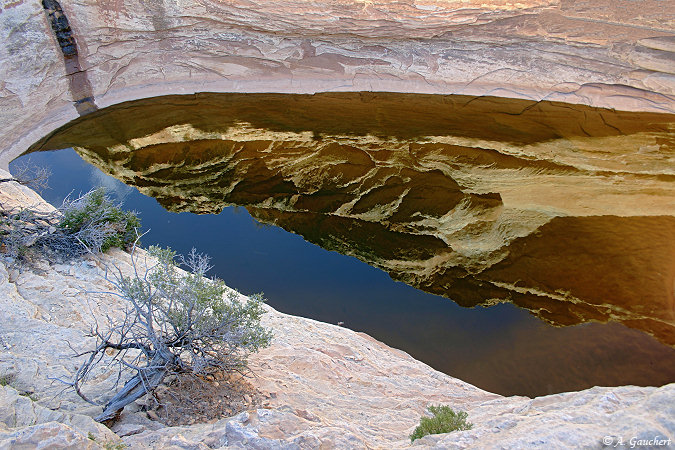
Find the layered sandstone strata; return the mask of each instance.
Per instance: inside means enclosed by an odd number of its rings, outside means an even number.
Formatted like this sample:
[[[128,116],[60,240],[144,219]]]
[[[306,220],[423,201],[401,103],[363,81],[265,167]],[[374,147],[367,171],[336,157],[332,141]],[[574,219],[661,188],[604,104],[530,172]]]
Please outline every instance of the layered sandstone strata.
[[[637,2],[542,0],[484,2],[473,0],[441,1],[437,0],[373,1],[356,0],[288,1],[193,0],[188,2],[123,0],[117,1],[75,0],[54,1],[5,0],[0,3],[0,73],[0,141],[0,163],[4,166],[39,138],[77,116],[122,101],[167,94],[202,92],[272,92],[309,93],[327,91],[383,91],[494,96],[561,101],[629,110],[673,112],[675,14],[666,1],[648,0]]]

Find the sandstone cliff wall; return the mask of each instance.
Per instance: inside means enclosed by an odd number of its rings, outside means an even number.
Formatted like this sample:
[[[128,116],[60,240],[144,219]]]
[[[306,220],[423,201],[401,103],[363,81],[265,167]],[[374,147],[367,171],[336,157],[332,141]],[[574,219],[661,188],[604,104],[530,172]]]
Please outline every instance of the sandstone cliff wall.
[[[4,167],[37,140],[77,116],[119,102],[158,95],[203,92],[259,92],[384,91],[497,96],[539,100],[544,99],[638,111],[675,112],[674,37],[675,14],[666,1],[650,0],[636,2],[545,0],[482,2],[475,0],[449,1],[430,0],[382,1],[357,0],[287,1],[196,0],[192,1],[86,0],[1,0],[0,5],[0,119],[0,165]]]

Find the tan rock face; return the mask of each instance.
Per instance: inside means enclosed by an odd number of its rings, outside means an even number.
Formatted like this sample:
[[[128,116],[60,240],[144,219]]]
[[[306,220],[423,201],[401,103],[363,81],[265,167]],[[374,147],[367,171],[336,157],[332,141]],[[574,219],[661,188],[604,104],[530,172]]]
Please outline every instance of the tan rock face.
[[[0,424],[4,425],[5,429],[0,429],[0,448],[39,448],[40,445],[51,448],[70,448],[74,449],[99,448],[94,442],[115,444],[120,439],[102,424],[97,423],[90,417],[84,415],[52,410],[41,405],[34,401],[25,394],[19,392],[9,386],[1,386],[0,391],[0,407],[2,412],[0,416]]]
[[[418,0],[392,1],[349,0],[295,1],[222,1],[208,0],[144,2],[140,1],[62,0],[60,6],[68,26],[60,29],[61,42],[54,37],[52,0],[45,12],[38,1],[0,1],[0,37],[6,44],[0,51],[0,139],[5,143],[0,152],[0,165],[4,166],[35,141],[80,114],[119,102],[159,95],[204,92],[273,92],[306,93],[333,91],[383,91],[494,96],[563,101],[628,110],[675,112],[672,37],[675,33],[675,16],[667,1],[651,0],[636,2],[585,2],[554,0],[499,1],[495,2]],[[63,33],[74,46],[63,47]]]
[[[465,306],[486,305],[509,300],[554,325],[614,320],[649,333],[668,345],[675,345],[674,293],[675,208],[673,115],[626,113],[556,103],[393,94],[329,94],[310,96],[257,95],[206,95],[137,101],[95,113],[67,126],[33,148],[46,150],[73,146],[98,167],[155,198],[169,210],[217,214],[227,204],[244,205],[259,221],[276,224],[328,249],[352,255],[419,289],[448,297]]]

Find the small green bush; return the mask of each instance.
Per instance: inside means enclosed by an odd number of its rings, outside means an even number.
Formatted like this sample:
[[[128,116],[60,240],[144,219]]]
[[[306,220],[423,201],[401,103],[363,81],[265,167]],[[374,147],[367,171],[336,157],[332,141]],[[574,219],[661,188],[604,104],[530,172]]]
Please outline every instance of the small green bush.
[[[135,212],[124,211],[107,196],[103,187],[92,191],[73,200],[69,198],[64,201],[61,207],[53,211],[46,211],[29,208],[0,209],[0,254],[19,261],[30,262],[33,256],[53,258],[68,260],[90,252],[96,253],[105,251],[112,247],[127,249],[137,243],[138,232],[140,221]]]
[[[419,425],[410,436],[411,442],[415,440],[431,434],[437,434],[448,433],[454,431],[462,431],[469,430],[473,427],[473,423],[467,423],[466,420],[468,416],[465,411],[454,412],[449,406],[438,406],[429,406],[428,411],[434,416],[430,417],[422,417]]]
[[[137,235],[136,231],[140,226],[140,221],[135,212],[122,210],[118,205],[114,204],[106,194],[102,187],[89,192],[77,199],[69,202],[65,202],[61,209],[63,216],[58,225],[66,234],[81,234],[86,241],[82,242],[87,247],[105,252],[112,247],[126,248],[135,242]],[[86,233],[82,234],[82,230],[103,230],[103,233]]]
[[[23,391],[19,391],[19,395],[22,396],[29,398],[31,401],[36,402],[40,399],[39,398],[35,393],[31,392]]]
[[[224,281],[216,278],[209,279],[204,276],[210,268],[208,256],[198,253],[193,249],[186,257],[178,256],[172,249],[150,246],[147,252],[159,262],[149,270],[147,276],[148,283],[139,283],[140,279],[127,278],[120,284],[126,288],[121,291],[130,299],[134,299],[139,304],[144,304],[143,292],[154,292],[152,301],[159,323],[158,327],[165,335],[165,341],[173,343],[169,351],[182,360],[190,360],[188,367],[197,374],[210,367],[229,371],[244,368],[248,354],[270,345],[272,334],[261,325],[261,319],[264,313],[264,298],[260,294],[251,296],[249,301],[242,300],[237,292],[227,287]],[[179,270],[181,264],[188,271]]]
[[[122,388],[105,404],[103,412],[94,419],[100,422],[114,419],[124,407],[156,389],[167,376],[180,374],[204,377],[219,374],[246,373],[248,355],[270,345],[272,333],[260,323],[265,310],[262,296],[244,297],[226,286],[222,280],[204,277],[210,267],[208,256],[192,251],[185,257],[177,255],[173,250],[152,246],[147,253],[157,261],[147,267],[147,258],[143,256],[145,268],[136,265],[139,257],[133,246],[131,254],[133,271],[128,277],[117,267],[106,273],[106,279],[114,285],[116,292],[110,292],[129,303],[123,318],[111,322],[108,330],[97,328],[91,332],[98,340],[96,347],[82,354],[90,354],[89,359],[80,366],[72,382],[68,382],[84,400],[91,402],[82,392],[80,387],[90,381],[92,373],[98,373],[98,365],[119,365],[119,379],[128,374],[129,378]],[[116,351],[107,360],[108,348]],[[190,400],[191,405],[197,405],[196,401]]]
[[[11,375],[4,375],[0,376],[0,386],[10,386],[13,381],[14,381],[14,377]]]

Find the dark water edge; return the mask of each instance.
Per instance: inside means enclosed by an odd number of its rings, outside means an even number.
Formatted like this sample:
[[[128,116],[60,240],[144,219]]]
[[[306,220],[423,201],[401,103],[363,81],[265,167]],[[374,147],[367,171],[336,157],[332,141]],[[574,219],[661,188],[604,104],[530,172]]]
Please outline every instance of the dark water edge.
[[[562,328],[552,327],[511,304],[501,304],[488,308],[463,308],[446,299],[425,293],[392,279],[385,273],[353,258],[324,250],[276,227],[261,226],[242,208],[228,207],[218,216],[167,212],[156,201],[123,184],[83,161],[73,150],[30,154],[17,160],[9,167],[30,158],[32,163],[49,166],[53,173],[49,189],[42,194],[47,201],[57,205],[70,192],[84,192],[95,186],[105,185],[130,209],[140,212],[144,228],[152,230],[143,240],[144,246],[154,244],[167,245],[183,253],[194,247],[213,256],[214,274],[246,294],[263,291],[273,307],[279,311],[331,323],[344,322],[344,326],[367,333],[393,347],[401,349],[438,370],[490,391],[505,395],[535,396],[587,388],[597,385],[661,385],[675,381],[675,350],[640,332],[616,323],[603,324],[591,323]]]

